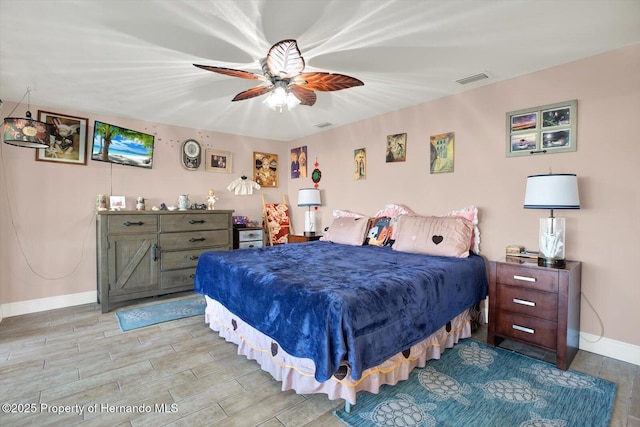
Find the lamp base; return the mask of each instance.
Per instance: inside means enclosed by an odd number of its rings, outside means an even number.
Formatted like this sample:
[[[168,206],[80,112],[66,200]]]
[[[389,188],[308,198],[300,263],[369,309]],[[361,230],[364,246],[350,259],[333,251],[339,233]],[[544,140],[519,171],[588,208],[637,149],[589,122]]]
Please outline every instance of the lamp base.
[[[564,259],[556,259],[550,258],[538,257],[538,266],[548,267],[555,268],[563,268],[567,265],[566,264]]]
[[[316,234],[316,232],[314,231],[304,231],[304,236],[315,236]]]

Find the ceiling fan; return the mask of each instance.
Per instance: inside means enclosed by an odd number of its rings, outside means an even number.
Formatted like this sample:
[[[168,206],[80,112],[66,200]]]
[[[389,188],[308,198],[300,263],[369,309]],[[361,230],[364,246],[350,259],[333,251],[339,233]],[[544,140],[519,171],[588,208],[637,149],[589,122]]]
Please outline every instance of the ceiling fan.
[[[231,101],[244,100],[270,93],[270,98],[277,98],[276,105],[281,111],[283,106],[292,101],[305,105],[311,106],[315,104],[317,97],[314,91],[335,91],[352,87],[365,85],[362,81],[346,75],[323,72],[311,72],[303,73],[305,62],[295,40],[287,39],[273,45],[265,58],[260,59],[263,75],[241,70],[220,67],[192,64],[198,68],[230,76],[254,80],[259,80],[265,83],[237,94]]]

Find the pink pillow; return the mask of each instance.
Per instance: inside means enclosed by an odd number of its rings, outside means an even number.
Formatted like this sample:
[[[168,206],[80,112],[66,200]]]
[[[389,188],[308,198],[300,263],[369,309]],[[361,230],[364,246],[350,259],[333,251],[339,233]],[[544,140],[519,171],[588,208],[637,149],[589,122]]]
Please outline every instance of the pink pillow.
[[[363,218],[367,216],[365,215],[345,210],[344,210],[337,209],[332,212],[334,218],[340,218],[344,217],[353,218]]]
[[[480,250],[480,233],[478,225],[478,208],[472,205],[457,211],[452,211],[445,215],[450,216],[456,216],[464,218],[471,222],[473,226],[472,235],[471,237],[470,248],[474,253],[479,254]]]
[[[398,219],[396,239],[392,247],[393,250],[430,255],[464,258],[469,257],[469,247],[473,226],[470,221],[463,218],[454,216],[434,217],[423,217],[403,215]]]
[[[342,217],[334,220],[326,233],[322,236],[321,240],[350,245],[358,246],[362,246],[369,230],[369,218],[367,217],[358,218],[346,217]]]

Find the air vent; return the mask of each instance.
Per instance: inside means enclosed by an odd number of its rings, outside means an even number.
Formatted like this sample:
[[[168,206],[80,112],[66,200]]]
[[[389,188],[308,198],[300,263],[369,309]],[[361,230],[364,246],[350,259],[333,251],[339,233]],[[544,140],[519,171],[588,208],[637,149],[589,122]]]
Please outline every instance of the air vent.
[[[490,77],[485,73],[478,73],[456,80],[456,82],[462,85],[468,84],[481,80],[487,79]]]
[[[327,127],[332,126],[332,123],[326,122],[322,122],[324,123],[320,123],[313,125],[319,128],[323,128]]]

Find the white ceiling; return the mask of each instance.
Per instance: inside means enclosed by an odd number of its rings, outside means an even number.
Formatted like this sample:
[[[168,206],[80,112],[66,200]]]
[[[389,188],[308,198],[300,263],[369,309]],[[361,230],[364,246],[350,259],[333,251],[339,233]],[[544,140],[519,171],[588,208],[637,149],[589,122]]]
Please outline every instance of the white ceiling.
[[[314,125],[325,122],[342,125],[611,50],[640,42],[640,0],[208,0],[0,0],[0,99],[17,102],[30,86],[32,105],[116,116],[235,134],[287,141],[325,130]],[[344,73],[362,80],[366,85],[335,92],[319,92],[315,106],[300,106],[290,112],[276,113],[262,104],[264,96],[232,103],[234,94],[254,86],[258,82],[220,75],[195,68],[193,63],[259,71],[258,61],[274,43],[287,38],[296,39],[309,70]],[[463,86],[454,81],[483,71],[491,78]]]

